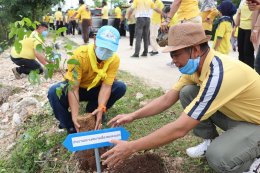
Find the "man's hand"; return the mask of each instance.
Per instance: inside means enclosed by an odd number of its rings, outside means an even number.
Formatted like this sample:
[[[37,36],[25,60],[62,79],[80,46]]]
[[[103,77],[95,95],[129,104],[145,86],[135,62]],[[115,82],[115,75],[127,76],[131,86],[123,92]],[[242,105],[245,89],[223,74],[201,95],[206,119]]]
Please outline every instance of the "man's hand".
[[[131,142],[124,141],[118,140],[113,140],[110,142],[116,145],[116,146],[102,155],[101,158],[106,158],[104,162],[101,164],[106,165],[110,168],[114,167],[118,165],[124,161],[122,160],[124,160],[133,154],[135,151],[131,144]]]
[[[80,126],[78,122],[77,123],[77,118],[75,117],[76,118],[72,118],[72,120],[74,124],[74,126],[77,132],[79,132]]]
[[[164,21],[161,25],[161,30],[162,32],[166,32],[167,33],[169,29],[169,25],[168,27],[169,22],[168,21]]]
[[[102,117],[103,113],[102,109],[97,108],[97,109],[92,112],[93,113],[91,114],[96,116],[96,119],[95,130],[101,129],[102,127]]]
[[[119,126],[125,124],[132,122],[134,119],[133,114],[122,114],[118,115],[110,120],[107,124],[113,127]]]
[[[234,27],[232,31],[232,36],[235,37],[236,29],[236,27]]]
[[[252,43],[257,43],[258,35],[259,34],[258,30],[252,30],[250,39]]]

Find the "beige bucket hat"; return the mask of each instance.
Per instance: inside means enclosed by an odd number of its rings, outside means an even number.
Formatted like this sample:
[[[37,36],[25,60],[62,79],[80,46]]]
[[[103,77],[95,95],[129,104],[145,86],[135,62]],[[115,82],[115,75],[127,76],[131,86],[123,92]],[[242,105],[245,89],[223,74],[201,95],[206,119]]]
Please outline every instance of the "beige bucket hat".
[[[210,37],[205,35],[204,28],[203,30],[202,24],[194,23],[190,22],[186,22],[186,23],[177,24],[169,29],[168,40],[168,46],[161,52],[169,52],[178,50],[184,48],[192,46],[202,44],[200,43],[208,42],[210,39]]]

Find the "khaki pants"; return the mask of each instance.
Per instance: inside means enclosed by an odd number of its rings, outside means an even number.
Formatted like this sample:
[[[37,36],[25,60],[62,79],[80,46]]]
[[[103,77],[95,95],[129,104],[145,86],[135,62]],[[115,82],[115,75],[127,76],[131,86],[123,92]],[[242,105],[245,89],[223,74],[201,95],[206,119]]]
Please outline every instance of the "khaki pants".
[[[156,40],[158,35],[158,31],[160,27],[160,25],[158,24],[151,24],[150,27],[150,43],[152,47],[152,51],[154,52],[158,52],[159,48],[159,46]]]
[[[200,123],[194,130],[195,135],[205,139],[214,139],[208,148],[206,153],[206,157],[209,164],[216,172],[223,173],[241,173],[248,170],[254,159],[260,156],[260,125],[257,125],[245,122],[236,121],[231,119],[222,113],[218,111],[211,116],[208,120],[202,121]],[[181,103],[184,108],[189,105],[192,100],[196,97],[199,91],[199,87],[194,85],[189,85],[182,88],[180,92],[180,99]],[[216,129],[216,125],[220,128],[225,131],[220,136]]]

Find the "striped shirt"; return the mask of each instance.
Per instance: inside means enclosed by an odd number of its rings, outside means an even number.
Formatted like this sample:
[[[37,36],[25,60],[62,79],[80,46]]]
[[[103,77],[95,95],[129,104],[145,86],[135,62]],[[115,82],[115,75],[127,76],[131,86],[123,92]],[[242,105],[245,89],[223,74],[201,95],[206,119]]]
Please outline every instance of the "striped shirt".
[[[200,91],[194,100],[185,108],[184,112],[189,116],[197,120],[206,120],[218,110],[233,120],[251,122],[249,123],[260,124],[260,94],[259,90],[260,86],[260,76],[250,67],[243,63],[211,50],[207,56],[204,62],[200,76],[196,73],[192,75],[182,75],[180,79],[174,87],[173,90],[179,91],[186,85],[196,85],[200,86]]]

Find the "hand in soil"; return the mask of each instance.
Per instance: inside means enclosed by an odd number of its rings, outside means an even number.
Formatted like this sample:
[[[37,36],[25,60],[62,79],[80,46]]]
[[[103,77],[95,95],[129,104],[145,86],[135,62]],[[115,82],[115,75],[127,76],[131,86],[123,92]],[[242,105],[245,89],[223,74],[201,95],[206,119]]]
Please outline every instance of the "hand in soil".
[[[93,115],[97,116],[96,117],[95,131],[96,130],[103,128],[102,127],[102,119],[103,111],[99,109],[97,109],[93,111],[92,114]]]
[[[133,121],[134,120],[133,115],[134,114],[121,114],[119,115],[118,115],[110,120],[108,123],[109,126],[115,127],[129,123]]]
[[[125,141],[117,140],[113,140],[110,142],[114,144],[117,145],[110,150],[105,153],[101,156],[102,159],[106,158],[103,162],[102,164],[108,166],[108,168],[112,168],[115,167],[121,163],[130,156],[134,153],[134,151],[131,146],[130,143],[131,142]]]
[[[77,120],[77,118],[73,118],[72,120],[74,124],[74,126],[77,132],[79,132],[80,126]]]

